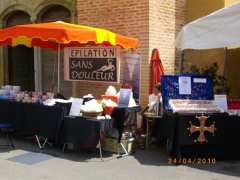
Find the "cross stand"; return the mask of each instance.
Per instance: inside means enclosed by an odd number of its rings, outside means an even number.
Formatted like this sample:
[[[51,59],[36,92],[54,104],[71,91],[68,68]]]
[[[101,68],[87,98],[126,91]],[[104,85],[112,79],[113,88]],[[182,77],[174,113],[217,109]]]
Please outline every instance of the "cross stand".
[[[118,146],[118,154],[117,158],[121,158],[129,155],[128,151],[126,149],[123,144],[123,143],[120,142]],[[120,150],[120,146],[123,150],[124,152],[125,153],[121,155],[120,152],[119,148]]]
[[[37,135],[35,135],[35,137],[37,141],[38,146],[40,149],[44,149],[46,144],[48,143],[49,145],[48,141],[48,138],[44,138],[44,143],[43,141],[42,145],[39,139],[39,136]]]

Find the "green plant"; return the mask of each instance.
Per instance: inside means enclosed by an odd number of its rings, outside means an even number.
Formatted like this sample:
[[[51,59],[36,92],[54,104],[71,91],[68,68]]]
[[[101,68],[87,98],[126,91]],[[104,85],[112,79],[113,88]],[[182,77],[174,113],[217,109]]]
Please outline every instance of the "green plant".
[[[219,67],[217,63],[215,62],[211,64],[211,65],[203,67],[198,67],[195,65],[190,64],[190,63],[186,65],[186,67],[184,71],[184,73],[204,74],[205,74],[209,75],[212,79],[213,81],[213,85],[214,93],[219,94],[223,94],[221,93],[228,94],[229,94],[230,90],[230,89],[227,84],[227,79],[223,76],[218,74]]]

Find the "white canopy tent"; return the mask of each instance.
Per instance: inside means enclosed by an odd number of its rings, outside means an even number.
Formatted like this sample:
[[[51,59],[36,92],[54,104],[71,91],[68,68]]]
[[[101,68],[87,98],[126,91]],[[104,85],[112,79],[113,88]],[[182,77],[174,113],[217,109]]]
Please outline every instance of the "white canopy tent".
[[[240,2],[229,7],[224,8],[214,12],[204,17],[198,19],[184,26],[178,35],[176,39],[176,48],[180,50],[191,49],[204,49],[221,48],[233,46],[240,46]]]

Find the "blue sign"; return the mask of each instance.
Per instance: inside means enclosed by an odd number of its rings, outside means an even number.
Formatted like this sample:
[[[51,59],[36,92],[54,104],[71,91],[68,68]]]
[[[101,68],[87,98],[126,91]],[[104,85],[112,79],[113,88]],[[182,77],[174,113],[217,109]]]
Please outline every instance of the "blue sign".
[[[184,74],[180,75],[168,75],[162,76],[161,81],[161,87],[163,102],[163,106],[165,110],[171,110],[169,103],[170,98],[171,99],[183,99],[204,100],[212,100],[214,99],[213,90],[213,84],[212,80],[208,75],[188,74]],[[181,78],[182,77],[190,77],[191,79],[191,89],[190,94],[180,94],[179,87],[179,78]]]

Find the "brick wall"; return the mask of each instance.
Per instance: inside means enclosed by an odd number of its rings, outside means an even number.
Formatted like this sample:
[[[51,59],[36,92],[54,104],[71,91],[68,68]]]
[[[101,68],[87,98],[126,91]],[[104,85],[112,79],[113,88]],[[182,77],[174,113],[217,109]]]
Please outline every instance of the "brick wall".
[[[178,33],[186,23],[187,21],[187,1],[189,0],[176,0],[175,3],[176,1],[175,8],[175,18],[176,16],[175,24],[175,39]],[[176,50],[175,53],[175,71],[177,70],[178,72],[180,63],[181,56],[181,52],[180,52]]]
[[[174,45],[176,33],[185,21],[186,7],[185,9],[186,0],[118,0],[77,0],[76,7],[77,16],[76,19],[78,23],[110,29],[115,32],[132,37],[138,38],[140,41],[140,46],[137,52],[141,54],[141,104],[146,105],[148,100],[149,76],[149,64],[152,48],[158,48],[161,56],[166,73],[174,73],[174,70],[177,58]],[[102,84],[76,82],[75,84],[74,93],[77,96],[91,92],[96,95],[98,95],[104,92],[107,86]]]
[[[161,60],[162,60],[165,71],[167,74],[171,74],[175,72],[175,68],[178,67],[180,57],[178,52],[176,52],[175,47],[175,39],[177,34],[182,27],[185,23],[186,15],[186,0],[150,0],[150,52],[154,48],[158,48],[160,53]]]
[[[149,27],[148,18],[148,0],[90,0],[77,0],[76,6],[77,10],[77,16],[76,18],[78,23],[92,26],[105,28],[124,35],[137,38],[140,40],[140,46],[137,51],[141,54],[142,59],[141,68],[142,73],[141,86],[141,97],[142,103],[146,103],[146,96],[148,85],[147,87],[149,76],[148,66],[149,50],[148,52],[149,44],[149,38],[148,31]],[[74,94],[77,96],[82,95],[89,93],[92,93],[97,96],[100,94],[104,93],[106,88],[109,84],[102,84],[77,82],[75,85],[75,90]]]

